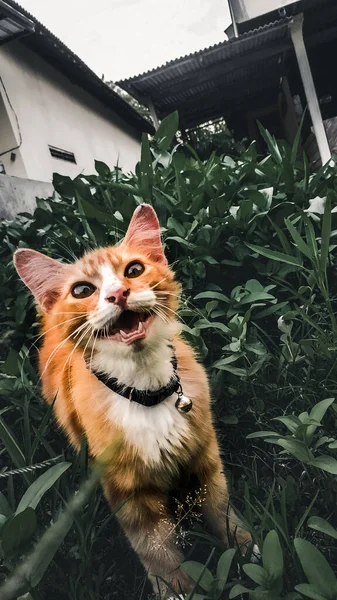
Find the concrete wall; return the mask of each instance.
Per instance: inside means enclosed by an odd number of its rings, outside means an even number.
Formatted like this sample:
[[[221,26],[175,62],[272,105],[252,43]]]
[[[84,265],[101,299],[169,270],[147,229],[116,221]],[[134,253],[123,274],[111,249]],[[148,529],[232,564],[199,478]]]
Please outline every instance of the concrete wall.
[[[73,177],[82,172],[89,174],[94,172],[94,159],[101,160],[113,168],[117,163],[124,169],[133,170],[140,157],[140,134],[93,97],[84,91],[52,67],[39,56],[16,41],[0,48],[0,96],[0,153],[13,147],[13,141],[21,147],[15,151],[15,162],[11,160],[10,153],[0,156],[0,160],[4,162],[7,174],[43,181],[51,181],[53,171]],[[74,153],[77,164],[54,158],[50,155],[49,145]],[[4,106],[7,111],[7,123],[1,113]]]
[[[54,189],[51,183],[29,180],[0,174],[0,219],[14,219],[19,212],[27,212],[32,213],[36,206],[36,197],[45,198],[52,196]]]

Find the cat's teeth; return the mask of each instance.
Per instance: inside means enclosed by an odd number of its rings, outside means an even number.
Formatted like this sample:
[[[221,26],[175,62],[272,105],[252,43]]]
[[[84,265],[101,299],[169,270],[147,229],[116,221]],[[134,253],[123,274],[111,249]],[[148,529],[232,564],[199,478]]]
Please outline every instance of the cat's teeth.
[[[139,321],[138,330],[138,332],[141,332],[143,329],[143,325],[142,321]]]
[[[123,338],[127,338],[129,336],[122,330],[120,330],[120,333]]]

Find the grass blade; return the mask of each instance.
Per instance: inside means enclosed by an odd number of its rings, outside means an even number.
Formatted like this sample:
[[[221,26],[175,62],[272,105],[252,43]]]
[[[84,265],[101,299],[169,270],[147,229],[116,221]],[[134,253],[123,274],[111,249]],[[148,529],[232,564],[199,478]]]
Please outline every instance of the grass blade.
[[[26,461],[23,453],[20,448],[16,439],[10,428],[0,416],[0,438],[2,441],[16,468],[18,468],[26,466]],[[22,476],[28,485],[31,481],[31,477],[26,473],[22,473]]]
[[[303,268],[302,262],[297,258],[293,256],[284,254],[280,252],[271,250],[271,249],[258,246],[252,244],[246,243],[246,246],[255,252],[270,259],[286,263],[290,265],[301,267]]]
[[[285,224],[293,240],[296,245],[298,250],[307,257],[311,262],[313,259],[313,257],[308,246],[303,239],[289,219],[285,219]]]
[[[331,233],[331,194],[333,193],[328,191],[326,199],[325,207],[324,211],[322,224],[321,243],[321,256],[320,260],[321,270],[326,273],[329,254],[330,239]]]

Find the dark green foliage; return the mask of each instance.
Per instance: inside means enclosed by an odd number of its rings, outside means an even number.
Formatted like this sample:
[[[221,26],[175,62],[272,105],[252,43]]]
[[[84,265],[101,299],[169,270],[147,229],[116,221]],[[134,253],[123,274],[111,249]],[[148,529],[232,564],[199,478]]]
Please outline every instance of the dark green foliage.
[[[206,566],[190,559],[184,566],[197,584],[191,598],[244,598],[277,600],[303,598],[336,599],[337,539],[336,504],[337,481],[336,438],[337,343],[336,300],[337,169],[329,165],[311,175],[305,156],[297,159],[297,147],[292,149],[261,130],[270,153],[260,160],[253,144],[237,159],[213,155],[203,162],[190,147],[175,146],[176,115],[165,119],[152,142],[144,135],[141,158],[134,174],[126,174],[96,161],[97,174],[75,178],[54,176],[55,198],[38,201],[34,215],[23,214],[17,221],[0,225],[1,247],[2,330],[1,337],[2,366],[0,426],[3,464],[16,468],[62,454],[73,465],[50,468],[43,480],[30,472],[0,481],[0,524],[2,528],[3,576],[9,575],[86,477],[86,448],[76,458],[51,420],[51,411],[41,402],[36,364],[36,348],[39,344],[36,317],[31,298],[13,270],[12,253],[18,247],[32,247],[67,262],[96,246],[113,244],[123,236],[135,206],[144,201],[152,203],[159,216],[168,258],[184,288],[180,313],[184,334],[208,368],[214,400],[214,415],[233,492],[233,501],[263,552],[260,564],[250,564],[196,527],[192,539],[208,545]],[[127,572],[126,547],[119,539],[99,490],[91,494],[86,510],[76,516],[57,553],[51,553],[49,568],[31,591],[32,598],[144,598],[141,575]],[[8,530],[19,532],[9,541]],[[18,522],[26,514],[23,528]]]

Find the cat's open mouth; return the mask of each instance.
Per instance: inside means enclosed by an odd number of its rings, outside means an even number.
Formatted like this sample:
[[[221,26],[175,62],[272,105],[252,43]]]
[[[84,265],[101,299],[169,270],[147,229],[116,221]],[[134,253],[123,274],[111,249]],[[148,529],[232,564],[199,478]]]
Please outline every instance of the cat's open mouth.
[[[98,337],[102,339],[106,338],[110,340],[120,341],[126,344],[129,344],[145,338],[148,332],[149,326],[154,319],[154,315],[136,312],[129,310],[124,310],[121,314],[117,321],[112,324],[106,324],[98,333]]]

